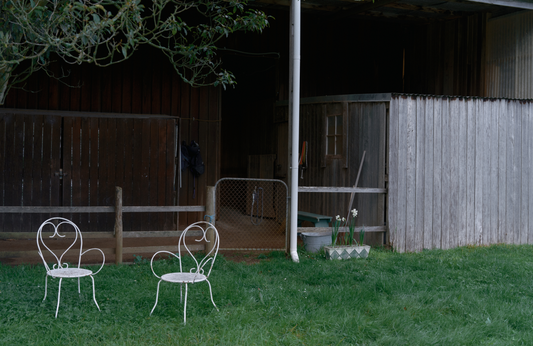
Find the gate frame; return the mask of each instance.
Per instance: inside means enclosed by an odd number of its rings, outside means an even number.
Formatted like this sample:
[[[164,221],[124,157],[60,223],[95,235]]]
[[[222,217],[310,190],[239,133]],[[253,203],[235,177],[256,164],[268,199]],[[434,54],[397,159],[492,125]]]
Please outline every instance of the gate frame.
[[[226,180],[241,181],[255,181],[280,183],[284,185],[286,190],[285,199],[286,199],[285,218],[285,250],[287,253],[289,243],[288,239],[290,234],[289,223],[289,201],[290,203],[289,190],[287,185],[284,181],[277,179],[270,179],[248,178],[233,178],[230,177],[226,178],[222,178],[217,181],[214,187],[213,200],[213,215],[205,215],[210,218],[213,222],[212,223],[216,225],[216,214],[217,206],[216,202],[217,198],[217,188],[219,183]],[[239,249],[229,248],[231,249],[220,248],[220,250],[247,251],[251,249]],[[262,251],[264,249],[253,249],[258,251]]]

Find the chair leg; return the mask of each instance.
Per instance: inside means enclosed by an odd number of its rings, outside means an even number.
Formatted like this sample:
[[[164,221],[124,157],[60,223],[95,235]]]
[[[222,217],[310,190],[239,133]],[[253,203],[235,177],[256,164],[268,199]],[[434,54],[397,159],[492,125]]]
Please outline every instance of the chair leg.
[[[48,275],[46,275],[45,278],[45,294],[43,300],[44,301],[46,299],[47,295],[47,283]]]
[[[157,287],[156,298],[155,304],[150,313],[151,316],[154,310],[157,305],[158,301],[158,296],[159,292],[160,284],[162,280],[161,279],[158,283]]]
[[[62,278],[61,277],[59,281],[58,298],[56,311],[55,318],[57,318],[60,301],[60,297],[61,289]]]
[[[186,323],[186,313],[187,301],[188,285],[189,284],[185,283],[185,293],[184,310],[184,326]]]
[[[92,275],[90,276],[92,280],[93,295],[93,299],[99,311],[101,311],[95,297],[95,285],[93,276]],[[79,277],[78,279],[78,285],[79,283]]]
[[[212,290],[210,282],[207,279],[206,281],[209,287],[211,300],[213,304],[217,310],[218,312],[219,310],[215,303],[214,302],[212,294]]]
[[[80,278],[78,278],[78,293],[81,294],[80,285]],[[92,276],[91,277],[92,279]]]

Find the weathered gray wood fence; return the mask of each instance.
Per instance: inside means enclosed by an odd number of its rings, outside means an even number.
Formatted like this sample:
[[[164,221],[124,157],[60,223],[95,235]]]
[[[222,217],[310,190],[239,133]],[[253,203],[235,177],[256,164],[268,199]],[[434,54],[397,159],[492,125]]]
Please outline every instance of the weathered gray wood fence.
[[[516,244],[533,243],[533,178],[532,172],[533,138],[533,109],[531,101],[518,100],[392,95],[390,106],[389,139],[389,187],[388,224],[392,246],[399,252],[436,248],[444,249],[471,244],[484,245],[499,243],[512,243]]]

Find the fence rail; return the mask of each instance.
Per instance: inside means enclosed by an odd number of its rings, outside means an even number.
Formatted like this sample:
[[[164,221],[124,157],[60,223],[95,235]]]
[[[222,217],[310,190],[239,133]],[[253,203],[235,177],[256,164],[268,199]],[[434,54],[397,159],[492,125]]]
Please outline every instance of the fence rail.
[[[115,206],[104,206],[72,207],[29,207],[7,206],[0,206],[0,213],[110,213],[115,212],[116,208]],[[143,212],[201,212],[205,211],[205,206],[122,206],[122,212],[130,213]]]
[[[131,255],[156,252],[162,250],[177,252],[177,245],[168,245],[169,243],[177,244],[177,238],[181,235],[181,231],[138,231],[122,232],[122,213],[161,212],[206,212],[206,206],[122,206],[122,191],[120,187],[116,187],[116,193],[115,206],[71,207],[34,207],[6,206],[0,207],[0,214],[15,213],[29,214],[42,213],[115,213],[115,227],[113,232],[82,232],[87,247],[100,247],[107,256],[114,255],[116,264],[123,263],[123,255]],[[36,250],[28,250],[35,242],[33,238],[33,232],[0,232],[0,259],[8,259],[12,262],[19,263],[30,260],[37,255]],[[193,250],[204,250],[204,244],[196,244]],[[200,235],[189,232],[188,236],[195,236]],[[71,235],[67,234],[66,239]],[[126,244],[123,239],[127,239]]]
[[[309,192],[310,193],[317,193],[321,192],[330,193],[367,193],[387,194],[387,188],[365,188],[343,187],[320,187],[298,186],[298,192],[301,193]]]
[[[310,193],[350,193],[354,194],[358,193],[377,194],[387,194],[387,188],[368,188],[346,187],[322,187],[298,186],[298,192],[301,193],[309,192]],[[322,232],[331,231],[331,228],[327,227],[298,227],[298,232]],[[378,233],[387,231],[387,226],[364,226],[365,233]],[[339,232],[346,232],[342,227]],[[357,226],[358,229],[361,226]]]

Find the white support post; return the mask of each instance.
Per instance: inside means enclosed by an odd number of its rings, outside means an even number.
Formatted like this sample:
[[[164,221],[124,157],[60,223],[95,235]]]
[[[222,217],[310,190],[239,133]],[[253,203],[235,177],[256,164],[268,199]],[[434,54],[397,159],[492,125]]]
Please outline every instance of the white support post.
[[[299,133],[300,88],[300,48],[301,26],[301,0],[291,0],[291,23],[290,27],[291,33],[291,60],[290,64],[291,86],[291,93],[289,102],[291,106],[291,140],[291,153],[290,176],[291,182],[290,187],[291,191],[290,195],[291,199],[290,206],[290,251],[291,257],[294,262],[299,262],[297,251],[297,226],[298,204],[298,165]]]

